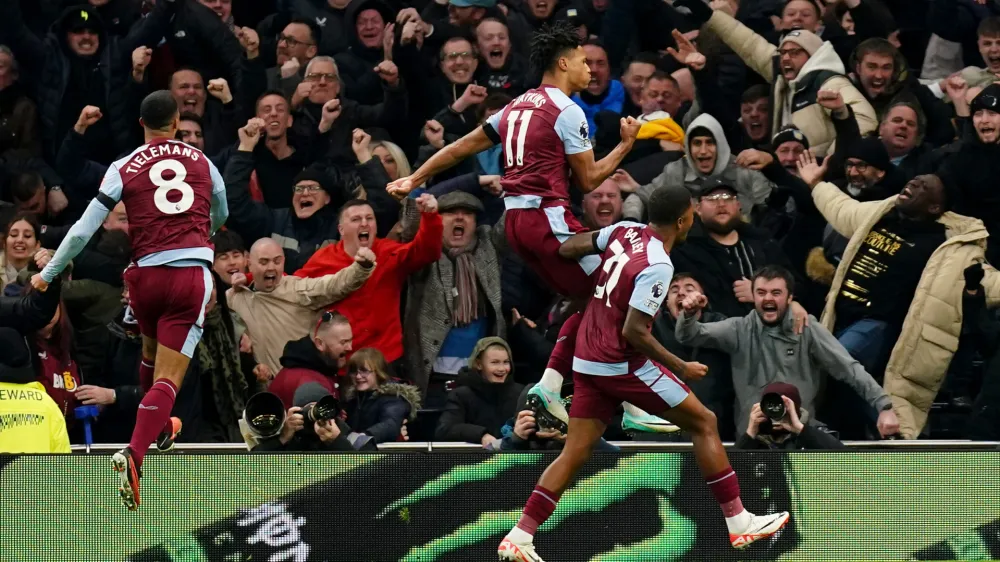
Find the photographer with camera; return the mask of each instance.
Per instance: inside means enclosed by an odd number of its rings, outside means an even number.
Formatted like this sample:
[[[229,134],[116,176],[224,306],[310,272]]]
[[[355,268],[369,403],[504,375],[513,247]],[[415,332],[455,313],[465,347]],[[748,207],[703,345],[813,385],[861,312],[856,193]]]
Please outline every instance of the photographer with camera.
[[[369,439],[359,439],[359,434],[352,434],[348,426],[336,418],[340,411],[340,405],[331,393],[319,383],[311,382],[302,385],[296,389],[294,396],[294,406],[288,409],[281,429],[278,434],[262,440],[253,448],[253,452],[308,452],[325,451],[350,452],[362,447],[374,450],[374,443]]]
[[[845,448],[844,444],[823,425],[810,416],[810,412],[802,408],[799,391],[793,384],[777,382],[767,385],[764,389],[760,401],[752,406],[746,431],[736,442],[735,448],[748,450],[765,449],[793,450],[798,449],[834,449]]]

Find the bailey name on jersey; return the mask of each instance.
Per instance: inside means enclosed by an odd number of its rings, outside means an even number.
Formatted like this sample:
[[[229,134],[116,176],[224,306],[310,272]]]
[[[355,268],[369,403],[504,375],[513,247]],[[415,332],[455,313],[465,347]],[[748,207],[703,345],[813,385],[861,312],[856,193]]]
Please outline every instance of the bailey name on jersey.
[[[193,162],[197,162],[201,156],[201,152],[189,146],[184,146],[179,143],[171,143],[167,142],[153,145],[148,147],[138,154],[130,161],[124,171],[131,174],[138,172],[142,166],[154,158],[165,156],[178,156],[190,158]]]

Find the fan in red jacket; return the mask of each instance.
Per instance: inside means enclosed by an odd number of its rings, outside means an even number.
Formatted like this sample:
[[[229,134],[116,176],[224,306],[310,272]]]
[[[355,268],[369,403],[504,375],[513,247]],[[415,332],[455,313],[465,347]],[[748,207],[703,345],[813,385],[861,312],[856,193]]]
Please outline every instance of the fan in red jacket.
[[[369,247],[376,255],[378,266],[361,288],[330,308],[348,317],[354,334],[353,349],[372,347],[382,352],[388,362],[397,361],[403,354],[400,314],[400,300],[404,284],[409,275],[440,259],[442,251],[443,224],[437,209],[437,201],[431,194],[422,194],[415,200],[422,214],[419,229],[414,239],[408,243],[376,238],[377,227],[374,212],[365,200],[351,200],[342,207],[339,224],[340,242],[317,251],[295,275],[299,277],[316,277],[332,274],[351,265],[359,247]]]

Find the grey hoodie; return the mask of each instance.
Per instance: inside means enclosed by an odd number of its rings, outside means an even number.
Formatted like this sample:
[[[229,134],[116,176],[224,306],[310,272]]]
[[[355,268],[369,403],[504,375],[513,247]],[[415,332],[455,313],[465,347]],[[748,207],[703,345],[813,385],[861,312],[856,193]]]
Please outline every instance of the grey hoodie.
[[[815,402],[824,385],[824,373],[846,383],[879,413],[891,403],[888,395],[838,341],[817,319],[810,315],[808,325],[800,336],[793,332],[793,316],[787,312],[780,326],[766,326],[754,310],[747,315],[710,323],[701,323],[696,318],[683,315],[676,324],[675,337],[681,344],[696,347],[707,347],[724,351],[731,356],[733,383],[739,409],[736,419],[740,433],[745,433],[751,408],[759,399],[765,386],[773,382],[787,382],[795,385],[800,391],[802,408],[815,411]]]
[[[749,217],[753,208],[764,204],[775,186],[759,172],[736,166],[730,147],[720,123],[711,115],[703,114],[693,120],[685,132],[684,146],[686,155],[682,158],[666,165],[661,173],[650,184],[644,185],[626,199],[623,206],[623,216],[641,221],[645,219],[645,207],[653,191],[661,186],[682,184],[689,189],[694,197],[702,184],[712,177],[722,178],[737,188],[742,213]],[[699,127],[707,128],[716,140],[717,154],[714,169],[710,175],[701,174],[689,160],[690,150],[690,132]]]

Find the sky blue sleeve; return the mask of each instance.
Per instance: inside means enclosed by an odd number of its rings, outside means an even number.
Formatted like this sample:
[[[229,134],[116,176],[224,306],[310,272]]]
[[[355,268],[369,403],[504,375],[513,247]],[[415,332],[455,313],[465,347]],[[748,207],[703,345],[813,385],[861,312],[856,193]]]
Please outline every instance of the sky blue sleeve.
[[[484,124],[488,124],[495,131],[499,134],[499,124],[504,110],[500,110],[495,112],[494,114],[487,118]]]
[[[105,206],[95,198],[90,203],[81,218],[73,225],[60,245],[54,256],[42,271],[41,276],[45,281],[51,283],[65,268],[68,263],[79,254],[105,220],[110,211]]]
[[[226,195],[226,187],[223,178],[214,164],[209,160],[208,162],[213,185],[212,189],[211,218],[211,232],[213,236],[226,221],[229,215],[228,206]]]
[[[673,266],[669,263],[658,263],[650,265],[637,276],[629,303],[630,307],[652,316],[656,314],[666,296],[670,281],[673,275]]]
[[[586,117],[583,111],[577,104],[573,103],[564,108],[557,119],[555,125],[555,129],[559,138],[563,141],[565,154],[570,155],[581,153],[592,150],[589,128]]]

